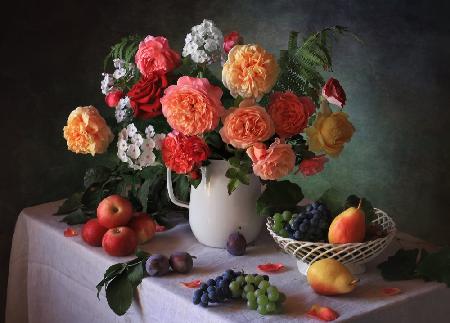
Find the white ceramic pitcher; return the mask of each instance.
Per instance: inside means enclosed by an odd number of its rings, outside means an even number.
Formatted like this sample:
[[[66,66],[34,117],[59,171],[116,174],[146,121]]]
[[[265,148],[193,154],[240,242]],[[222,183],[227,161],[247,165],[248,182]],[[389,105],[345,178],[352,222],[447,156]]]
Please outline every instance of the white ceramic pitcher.
[[[189,220],[190,226],[194,235],[198,241],[207,246],[214,247],[225,248],[228,237],[230,234],[237,231],[243,234],[248,243],[256,239],[261,230],[264,218],[256,214],[256,202],[261,193],[261,185],[259,179],[252,174],[250,176],[250,185],[245,185],[241,184],[230,196],[227,191],[227,186],[229,179],[224,176],[229,166],[228,162],[224,160],[211,160],[211,163],[206,167],[201,167],[202,177],[201,182],[197,188],[191,187],[190,200],[190,204],[180,201],[174,196],[171,177],[171,171],[167,168],[167,188],[171,201],[175,204],[182,207],[189,208]]]

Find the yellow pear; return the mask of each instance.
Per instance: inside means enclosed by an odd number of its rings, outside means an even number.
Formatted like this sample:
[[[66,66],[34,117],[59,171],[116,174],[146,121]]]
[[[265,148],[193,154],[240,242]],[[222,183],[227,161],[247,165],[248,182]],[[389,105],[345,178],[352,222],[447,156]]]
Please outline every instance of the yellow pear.
[[[323,295],[330,296],[349,293],[354,289],[359,281],[359,279],[355,278],[345,266],[338,261],[331,258],[315,261],[309,268],[307,272],[307,280],[312,289],[317,293]]]
[[[328,239],[330,243],[340,244],[345,243],[356,243],[364,241],[365,233],[365,216],[364,212],[360,209],[361,205],[361,201],[357,208],[351,207],[347,209],[334,218],[329,228],[328,235]]]

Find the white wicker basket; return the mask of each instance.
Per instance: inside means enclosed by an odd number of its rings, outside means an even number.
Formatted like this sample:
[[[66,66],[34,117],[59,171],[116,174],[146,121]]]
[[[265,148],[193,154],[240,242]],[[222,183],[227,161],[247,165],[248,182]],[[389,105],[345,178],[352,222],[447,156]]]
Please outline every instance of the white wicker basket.
[[[329,243],[300,241],[288,238],[284,238],[276,234],[272,229],[273,220],[269,217],[266,224],[267,228],[271,235],[280,247],[287,253],[292,255],[296,258],[299,271],[305,275],[310,264],[318,260],[328,258],[334,258],[347,266],[352,273],[357,274],[363,273],[366,270],[364,264],[368,262],[377,256],[387,247],[394,237],[396,233],[396,227],[394,221],[383,211],[375,208],[376,219],[372,222],[381,225],[388,234],[384,237],[361,243],[333,244]]]

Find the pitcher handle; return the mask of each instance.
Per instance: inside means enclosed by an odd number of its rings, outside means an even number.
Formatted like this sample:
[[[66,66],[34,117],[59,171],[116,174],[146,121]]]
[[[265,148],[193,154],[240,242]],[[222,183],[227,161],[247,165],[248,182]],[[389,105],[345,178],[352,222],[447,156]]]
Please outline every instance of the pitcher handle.
[[[173,203],[178,206],[186,208],[189,208],[189,204],[182,201],[178,200],[174,194],[173,190],[172,181],[171,171],[168,167],[167,169],[167,189],[169,197],[172,203]]]

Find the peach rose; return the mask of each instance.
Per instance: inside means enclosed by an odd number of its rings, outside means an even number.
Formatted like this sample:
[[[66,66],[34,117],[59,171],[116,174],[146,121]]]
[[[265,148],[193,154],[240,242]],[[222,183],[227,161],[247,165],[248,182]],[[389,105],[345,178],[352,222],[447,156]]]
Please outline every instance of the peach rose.
[[[272,119],[275,125],[275,129],[277,134],[282,137],[287,138],[300,133],[307,127],[309,117],[315,112],[315,105],[309,97],[299,97],[291,92],[276,92],[271,95],[268,107],[268,112]]]
[[[238,108],[232,108],[228,110],[226,115],[223,120],[223,126],[220,130],[220,135],[225,143],[230,144],[236,148],[245,149],[257,142],[265,141],[271,137],[275,132],[274,124],[269,115],[265,109],[255,104],[253,100],[243,100]]]
[[[326,100],[321,103],[321,109],[313,125],[304,130],[308,137],[308,144],[310,150],[317,153],[323,151],[333,157],[337,157],[341,152],[345,143],[349,142],[355,130],[353,126],[348,120],[348,116],[342,112],[332,112]]]
[[[274,56],[258,45],[235,45],[228,54],[228,58],[223,67],[222,74],[222,80],[224,85],[229,89],[232,96],[235,97],[240,96],[244,98],[255,98],[258,102],[263,95],[271,90],[277,79],[279,71],[278,65]]]
[[[113,139],[115,137],[106,123],[106,122],[95,107],[91,106],[84,107],[78,107],[70,113],[67,123],[63,130],[65,138],[67,142],[68,149],[76,153],[86,154],[89,153],[93,156],[96,154],[104,153]]]
[[[156,37],[148,35],[144,40],[140,42],[138,49],[135,56],[135,61],[140,73],[146,77],[150,77],[154,73],[161,74],[165,74],[173,70],[180,64],[181,60],[180,55],[169,47],[169,44],[167,39],[161,36]]]
[[[172,128],[185,135],[198,135],[208,131],[214,130],[217,126],[221,117],[225,111],[221,101],[222,91],[219,87],[211,85],[206,78],[196,78],[185,76],[179,78],[176,85],[169,86],[165,91],[164,95],[161,99],[162,109],[163,114]]]
[[[264,143],[257,143],[247,149],[247,154],[253,162],[253,173],[264,180],[277,180],[289,174],[294,169],[296,157],[291,145],[287,144],[281,143],[279,137],[274,141],[267,150]]]

